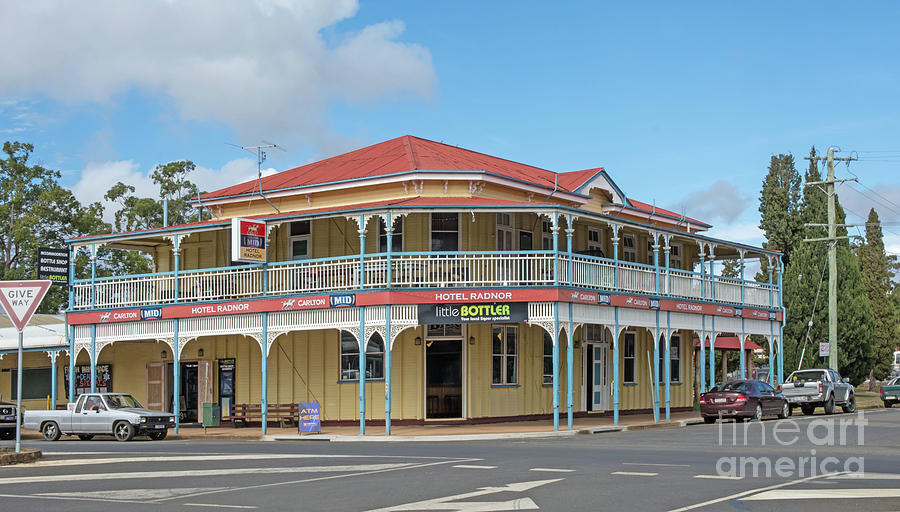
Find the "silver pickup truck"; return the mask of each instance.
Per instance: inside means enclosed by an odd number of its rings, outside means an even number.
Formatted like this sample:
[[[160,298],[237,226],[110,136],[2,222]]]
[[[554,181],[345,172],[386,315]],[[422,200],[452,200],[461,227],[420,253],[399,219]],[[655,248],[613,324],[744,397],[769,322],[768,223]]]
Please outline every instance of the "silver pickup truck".
[[[854,387],[849,383],[848,379],[842,379],[836,371],[828,369],[807,369],[793,372],[781,387],[782,394],[786,398],[792,409],[799,406],[805,416],[813,414],[816,407],[822,406],[826,414],[833,414],[836,405],[840,405],[844,413],[854,413],[856,408]]]
[[[76,435],[83,440],[89,440],[98,434],[113,434],[118,441],[129,441],[136,435],[146,435],[155,440],[165,439],[169,427],[174,426],[175,418],[173,414],[145,409],[130,395],[115,393],[92,393],[80,395],[75,403],[69,403],[66,410],[25,410],[23,428],[41,431],[45,440],[52,441],[58,440],[61,434]]]

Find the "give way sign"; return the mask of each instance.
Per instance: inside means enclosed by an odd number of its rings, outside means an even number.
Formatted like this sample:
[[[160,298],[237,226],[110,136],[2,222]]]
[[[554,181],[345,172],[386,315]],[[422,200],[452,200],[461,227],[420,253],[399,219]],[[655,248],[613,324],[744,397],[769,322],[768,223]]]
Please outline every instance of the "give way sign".
[[[0,281],[0,303],[19,332],[23,331],[51,285],[51,280],[31,280],[29,281]]]

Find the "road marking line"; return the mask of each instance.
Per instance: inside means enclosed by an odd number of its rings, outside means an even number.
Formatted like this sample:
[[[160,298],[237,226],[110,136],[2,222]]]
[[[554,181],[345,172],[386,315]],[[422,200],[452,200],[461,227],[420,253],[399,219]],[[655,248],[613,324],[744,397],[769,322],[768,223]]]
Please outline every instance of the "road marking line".
[[[408,459],[417,458],[431,460],[448,459],[443,457],[416,457],[394,456],[364,455],[340,455],[326,454],[322,455],[304,454],[237,454],[233,455],[221,454],[213,455],[191,455],[157,456],[119,457],[108,457],[88,459],[75,459],[41,460],[31,466],[55,466],[88,465],[118,463],[145,462],[165,462],[188,461],[192,462],[213,461],[246,460],[306,459],[314,459],[383,458],[399,458]]]
[[[144,489],[103,490],[97,491],[61,492],[53,492],[37,493],[36,496],[47,496],[69,498],[100,498],[112,500],[127,501],[142,501],[170,497],[175,497],[192,494],[199,492],[214,491],[219,491],[225,489],[224,487],[195,487],[191,488]]]
[[[346,478],[360,476],[366,476],[379,473],[399,471],[400,470],[410,470],[448,464],[452,464],[454,461],[440,461],[434,462],[408,465],[404,467],[352,473],[347,473],[302,479],[290,481],[253,485],[241,487],[235,487],[221,491],[212,491],[197,493],[193,495],[184,496],[181,498],[186,498],[215,493],[236,492],[253,489],[257,489],[290,485]],[[460,459],[459,462],[476,462],[484,459],[473,458],[471,459]],[[150,503],[158,503],[171,500],[176,498],[161,498]]]
[[[694,478],[701,479],[711,479],[732,480],[741,480],[744,478],[739,476],[717,475],[694,475],[693,479]]]
[[[206,507],[228,508],[235,509],[255,509],[259,507],[253,506],[227,505],[217,504],[212,504],[190,503],[184,503],[183,506]]]
[[[757,489],[750,490],[719,498],[675,509],[668,510],[668,512],[684,512],[735,499],[761,492],[767,491],[819,479],[834,475],[832,474],[822,474],[788,482],[773,485]]]
[[[622,465],[645,466],[649,466],[670,467],[691,467],[687,464],[674,464],[652,463],[638,463],[626,462]]]
[[[553,472],[564,473],[575,472],[575,469],[549,468],[532,468],[528,471],[541,472]]]
[[[0,479],[0,485],[36,483],[66,481],[82,481],[116,479],[151,478],[173,478],[259,474],[330,472],[340,472],[373,471],[388,469],[400,469],[415,465],[407,463],[392,464],[348,465],[329,466],[238,468],[169,471],[154,471],[52,475],[10,478]]]
[[[773,490],[740,499],[743,501],[786,500],[819,499],[848,499],[871,498],[893,498],[900,497],[900,489],[874,488],[848,489],[791,489]]]
[[[845,479],[851,480],[862,479],[895,480],[900,479],[900,474],[880,473],[853,473],[840,474],[828,477],[829,480],[840,479]]]
[[[459,465],[456,465],[452,466],[453,468],[468,469],[495,469],[498,467],[497,466],[475,465],[468,465],[463,464]]]
[[[514,483],[511,483],[501,487],[483,487],[475,491],[459,494],[370,510],[366,512],[412,511],[417,510],[451,510],[461,512],[469,511],[474,512],[520,510],[536,510],[540,508],[529,498],[522,498],[500,502],[483,502],[463,501],[471,498],[504,492],[514,492],[521,493],[537,487],[561,481],[563,479],[554,479]]]
[[[630,472],[619,471],[610,473],[613,475],[636,476],[648,476],[646,477],[654,476],[658,476],[659,473],[651,472]]]

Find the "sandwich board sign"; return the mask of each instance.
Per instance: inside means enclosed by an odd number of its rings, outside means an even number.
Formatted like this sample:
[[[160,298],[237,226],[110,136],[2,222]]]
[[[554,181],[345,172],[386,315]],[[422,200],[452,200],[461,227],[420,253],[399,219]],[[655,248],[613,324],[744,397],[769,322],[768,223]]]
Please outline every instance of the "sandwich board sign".
[[[0,303],[19,333],[22,333],[51,285],[51,280],[33,281],[0,281]]]

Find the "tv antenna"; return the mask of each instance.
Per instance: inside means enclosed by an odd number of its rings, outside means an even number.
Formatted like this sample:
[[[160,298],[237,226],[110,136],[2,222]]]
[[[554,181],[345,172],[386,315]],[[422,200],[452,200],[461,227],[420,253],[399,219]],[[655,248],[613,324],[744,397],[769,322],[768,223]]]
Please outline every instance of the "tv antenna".
[[[267,151],[265,150],[275,149],[286,152],[284,148],[274,143],[262,139],[262,144],[254,146],[242,146],[235,144],[226,142],[225,144],[244,150],[257,156],[257,167],[258,173],[257,180],[257,184],[259,188],[258,193],[277,213],[281,213],[279,209],[264,195],[261,183],[261,167],[267,156]]]

